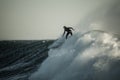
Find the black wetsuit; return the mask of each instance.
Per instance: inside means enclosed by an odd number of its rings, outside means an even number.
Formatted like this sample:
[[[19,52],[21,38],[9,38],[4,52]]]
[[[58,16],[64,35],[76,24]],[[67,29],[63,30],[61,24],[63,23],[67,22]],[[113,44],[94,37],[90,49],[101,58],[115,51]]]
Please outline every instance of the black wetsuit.
[[[70,33],[72,37],[73,33],[72,35],[72,30],[75,30],[71,27],[64,27],[64,31],[63,36],[65,33],[66,32],[67,32],[66,36],[66,40],[67,38]]]

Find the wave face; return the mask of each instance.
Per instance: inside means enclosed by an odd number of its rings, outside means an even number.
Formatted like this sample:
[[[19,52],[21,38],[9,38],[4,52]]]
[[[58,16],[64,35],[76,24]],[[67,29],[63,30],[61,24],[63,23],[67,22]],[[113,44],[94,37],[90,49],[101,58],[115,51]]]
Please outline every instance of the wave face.
[[[0,41],[0,80],[28,80],[28,78],[31,74],[32,73],[34,72],[43,61],[45,59],[48,57],[48,49],[47,47],[54,41],[46,41],[48,40],[42,41],[43,40],[39,41],[32,41],[28,40],[30,41]]]
[[[120,80],[120,42],[120,38],[116,35],[111,34],[103,31],[91,31],[84,34],[77,33],[73,35],[73,36],[66,40],[60,38],[50,46],[53,46],[48,48],[50,48],[49,53],[49,57],[44,61],[39,69],[29,77],[29,80]],[[59,40],[64,42],[62,45],[56,48],[55,47],[58,42],[59,45]]]

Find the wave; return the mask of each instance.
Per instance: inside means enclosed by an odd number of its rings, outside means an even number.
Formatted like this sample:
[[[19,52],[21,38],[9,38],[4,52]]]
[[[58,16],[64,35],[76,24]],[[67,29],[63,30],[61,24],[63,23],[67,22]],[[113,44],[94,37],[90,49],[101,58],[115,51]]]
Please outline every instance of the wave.
[[[90,31],[86,33],[82,34],[78,32],[68,39],[66,40],[60,38],[51,45],[52,47],[48,47],[50,48],[49,53],[48,51],[49,56],[42,64],[38,70],[29,77],[29,80],[119,80],[120,78],[119,76],[120,72],[120,39],[118,35],[116,35],[107,32],[94,30],[95,31]],[[57,44],[61,44],[58,42],[61,41],[64,43],[59,46],[60,47],[55,48],[53,47]]]
[[[10,41],[6,40],[8,41],[0,41],[0,80],[28,80],[28,76],[30,76],[32,72],[33,73],[38,67],[38,65],[40,65],[48,56],[48,49],[47,47],[54,42],[52,41],[54,40],[17,40],[13,41],[15,40]]]

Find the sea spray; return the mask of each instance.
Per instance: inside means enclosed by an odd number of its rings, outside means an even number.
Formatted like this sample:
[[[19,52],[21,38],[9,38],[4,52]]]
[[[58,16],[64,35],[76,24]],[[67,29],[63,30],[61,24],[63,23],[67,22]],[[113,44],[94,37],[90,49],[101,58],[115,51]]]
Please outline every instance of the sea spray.
[[[112,34],[104,32],[105,31],[91,31],[81,35],[81,34],[78,33],[73,35],[72,37],[65,41],[64,42],[59,48],[53,49],[51,48],[49,51],[49,57],[45,60],[37,71],[31,75],[30,80],[119,80],[120,78],[119,76],[120,72],[120,68],[119,70],[120,64],[120,43],[119,38]]]

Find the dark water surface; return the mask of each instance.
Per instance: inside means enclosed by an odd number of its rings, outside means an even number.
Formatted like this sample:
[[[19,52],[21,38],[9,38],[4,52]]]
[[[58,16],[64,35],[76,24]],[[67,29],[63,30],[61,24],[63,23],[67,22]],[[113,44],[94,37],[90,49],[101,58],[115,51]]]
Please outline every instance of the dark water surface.
[[[0,80],[28,80],[28,78],[31,74],[33,72],[38,68],[43,61],[44,60],[47,58],[48,54],[48,46],[53,43],[53,40],[31,40],[33,41],[27,40],[23,41],[19,40],[15,41],[0,41]]]

